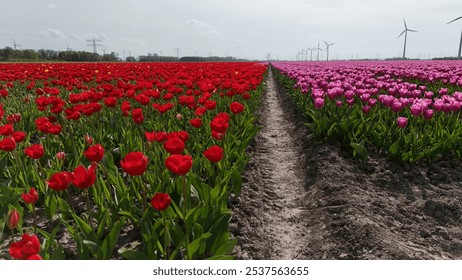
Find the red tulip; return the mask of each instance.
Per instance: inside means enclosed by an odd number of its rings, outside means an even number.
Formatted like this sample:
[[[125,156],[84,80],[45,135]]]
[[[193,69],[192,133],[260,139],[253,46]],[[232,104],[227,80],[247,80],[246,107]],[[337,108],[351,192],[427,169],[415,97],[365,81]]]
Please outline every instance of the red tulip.
[[[79,165],[70,175],[70,182],[75,186],[80,189],[86,189],[90,187],[95,183],[96,177],[95,167],[92,164],[87,170],[83,165]]]
[[[97,162],[101,161],[104,155],[104,148],[99,144],[95,144],[97,145],[90,146],[84,153],[85,157],[91,161],[93,162]]]
[[[170,156],[165,160],[165,164],[167,168],[168,169],[173,173],[180,176],[185,174],[189,171],[192,166],[192,157],[189,155],[183,155],[175,154]]]
[[[19,131],[15,132],[14,131],[11,135],[11,137],[16,141],[14,142],[19,143],[23,141],[26,137],[26,133]]]
[[[219,112],[221,113],[218,113],[216,117],[218,118],[222,118],[228,122],[230,121],[230,117],[228,113],[224,112]]]
[[[227,121],[224,119],[220,117],[215,117],[210,123],[211,130],[220,133],[225,133],[229,126]]]
[[[31,259],[36,260],[40,258],[35,255],[39,255],[41,245],[39,240],[37,236],[33,235],[23,234],[21,240],[17,242],[12,243],[9,249],[9,252],[12,257],[17,260],[26,260]]]
[[[207,109],[203,107],[200,107],[195,110],[195,114],[198,116],[202,116],[207,110]]]
[[[9,137],[2,139],[0,142],[0,150],[9,151],[7,152],[13,151],[16,147],[16,142],[13,137]]]
[[[159,142],[163,142],[167,140],[168,138],[167,133],[165,132],[157,132],[155,135],[155,141]]]
[[[123,170],[128,174],[132,176],[137,176],[141,175],[146,171],[149,160],[148,159],[142,152],[131,152],[126,155],[124,159],[120,161],[120,164]]]
[[[28,193],[24,193],[21,195],[24,202],[28,204],[35,204],[38,200],[38,193],[36,189],[32,187]]]
[[[166,151],[170,153],[171,154],[182,154],[185,147],[184,141],[177,137],[171,137],[173,138],[168,138],[168,139],[163,145]]]
[[[213,146],[203,152],[204,156],[210,161],[216,163],[220,161],[223,157],[223,150],[221,147],[214,145],[216,146]]]
[[[60,134],[62,130],[62,126],[59,124],[55,124],[57,125],[53,125],[49,127],[48,131],[49,133],[54,135],[58,135]]]
[[[240,114],[244,109],[244,105],[238,102],[231,102],[230,107],[231,111],[235,114]]]
[[[144,119],[143,112],[141,108],[137,108],[132,110],[132,117],[133,121],[137,124],[139,124],[143,123]]]
[[[189,121],[191,125],[195,128],[200,128],[202,125],[202,120],[199,118],[194,118],[196,119],[192,119]]]
[[[212,131],[212,137],[216,139],[217,140],[222,140],[224,138],[224,134],[223,133],[215,132],[217,131]]]
[[[20,219],[20,215],[18,211],[15,208],[8,213],[8,219],[7,224],[8,228],[12,230],[16,228],[18,224]]]
[[[175,132],[172,132],[167,135],[167,137],[168,139],[173,138],[178,138],[185,142],[189,139],[189,135],[188,132],[184,131],[179,131]]]
[[[154,142],[156,140],[155,135],[156,137],[156,133],[155,131],[151,132],[147,132],[146,130],[145,135],[145,136],[149,143],[150,142]]]
[[[0,126],[0,135],[5,136],[11,135],[14,131],[13,124],[5,124],[7,125]]]
[[[28,147],[26,147],[24,151],[27,156],[33,159],[37,159],[41,158],[44,154],[44,148],[42,144],[35,144]]]
[[[53,174],[47,182],[48,186],[52,189],[58,191],[66,190],[69,186],[70,182],[70,174],[71,173],[63,171],[65,172],[60,172]]]
[[[103,100],[103,102],[104,102],[106,106],[111,107],[111,108],[116,106],[117,104],[117,99],[114,97],[108,97]]]
[[[152,199],[151,200],[151,204],[153,208],[159,211],[163,211],[167,209],[170,205],[171,203],[171,199],[169,195],[165,193],[156,193]]]
[[[89,145],[92,145],[93,141],[93,138],[87,135],[85,135],[84,138],[85,142]]]

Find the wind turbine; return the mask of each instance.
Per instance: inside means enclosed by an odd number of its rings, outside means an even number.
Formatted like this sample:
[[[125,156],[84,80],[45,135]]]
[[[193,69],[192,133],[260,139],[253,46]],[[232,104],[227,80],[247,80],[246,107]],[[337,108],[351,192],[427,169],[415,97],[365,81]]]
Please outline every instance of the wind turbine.
[[[106,52],[107,48],[103,48],[105,49],[100,49],[102,50],[104,55],[106,55]]]
[[[326,45],[326,52],[327,56],[326,61],[328,61],[329,57],[329,47],[334,44],[336,43],[330,43],[330,44],[325,41],[323,41]]]
[[[461,30],[461,35],[459,47],[458,54],[458,58],[460,61],[461,57],[462,43],[462,32]],[[456,21],[460,19],[462,19],[462,16],[457,18],[453,20],[452,20],[446,24],[449,24]]]
[[[67,48],[66,51],[70,52],[68,51],[72,51],[73,50],[69,47],[68,43],[66,43]]]
[[[14,38],[12,38],[14,50],[15,49],[16,51],[17,47],[21,47],[21,45],[19,45],[15,42]]]
[[[397,38],[401,37],[404,33],[405,35],[404,45],[403,54],[403,59],[405,59],[406,46],[407,40],[407,34],[408,30],[410,32],[417,32],[416,30],[408,29],[405,19],[402,20],[404,20],[404,24],[405,28],[400,34]]]
[[[316,48],[307,48],[307,50],[310,50],[310,61],[313,61],[313,50]]]
[[[322,50],[319,45],[319,41],[318,44],[318,46],[313,49],[316,50],[317,50],[317,61],[319,61],[319,51],[321,50],[322,52]]]

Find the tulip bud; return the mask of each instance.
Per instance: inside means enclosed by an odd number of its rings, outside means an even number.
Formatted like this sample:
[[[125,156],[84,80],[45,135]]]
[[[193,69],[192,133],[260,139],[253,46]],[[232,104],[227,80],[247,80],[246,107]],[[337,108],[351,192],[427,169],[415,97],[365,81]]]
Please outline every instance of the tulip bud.
[[[66,157],[66,153],[61,151],[62,152],[59,152],[56,154],[56,158],[59,160],[64,160]]]
[[[182,115],[181,114],[177,114],[176,116],[177,120],[181,120],[182,119]]]
[[[8,228],[12,230],[16,228],[19,222],[20,218],[19,212],[15,209],[14,209],[10,211],[8,215],[8,220],[7,224]]]

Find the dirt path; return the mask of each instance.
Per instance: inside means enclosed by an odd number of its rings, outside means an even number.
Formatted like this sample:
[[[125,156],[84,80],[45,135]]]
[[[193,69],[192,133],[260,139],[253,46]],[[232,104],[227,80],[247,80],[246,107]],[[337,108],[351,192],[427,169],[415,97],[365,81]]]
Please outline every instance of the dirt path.
[[[229,202],[234,214],[229,229],[240,240],[234,253],[238,259],[462,259],[462,160],[448,157],[441,157],[431,164],[423,163],[412,165],[393,162],[371,149],[368,163],[361,163],[354,160],[335,143],[314,141],[310,136],[289,98],[280,90],[276,90],[271,72],[267,80],[267,92],[263,99],[259,113],[261,129],[249,151],[250,161],[243,175],[244,183],[241,194]]]
[[[292,122],[283,108],[281,98],[276,90],[272,73],[270,71],[267,81],[267,92],[260,110],[262,128],[256,138],[254,150],[248,170],[243,176],[249,180],[245,186],[244,195],[240,199],[239,208],[235,209],[237,223],[231,226],[238,227],[241,241],[240,253],[242,258],[298,259],[298,250],[311,242],[308,240],[307,229],[299,222],[304,220],[306,212],[303,202],[305,194],[304,183],[305,185],[304,165],[300,164],[301,147],[294,136],[296,125]],[[246,215],[249,213],[259,213],[256,215]],[[251,243],[246,243],[247,239],[252,239]]]

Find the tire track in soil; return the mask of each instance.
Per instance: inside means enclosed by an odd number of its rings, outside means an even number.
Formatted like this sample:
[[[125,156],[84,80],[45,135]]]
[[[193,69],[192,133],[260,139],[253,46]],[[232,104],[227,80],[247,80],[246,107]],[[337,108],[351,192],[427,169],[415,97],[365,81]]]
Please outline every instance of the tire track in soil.
[[[303,222],[306,218],[307,212],[304,206],[305,188],[305,167],[302,163],[303,149],[296,138],[298,127],[285,111],[283,107],[283,100],[277,92],[271,69],[267,79],[267,90],[262,102],[259,114],[262,128],[257,135],[250,154],[251,158],[244,176],[244,183],[242,192],[235,202],[234,217],[230,225],[230,230],[240,239],[235,252],[238,258],[247,259],[295,259],[303,257],[299,254],[300,249],[312,243],[309,239],[310,231]]]

